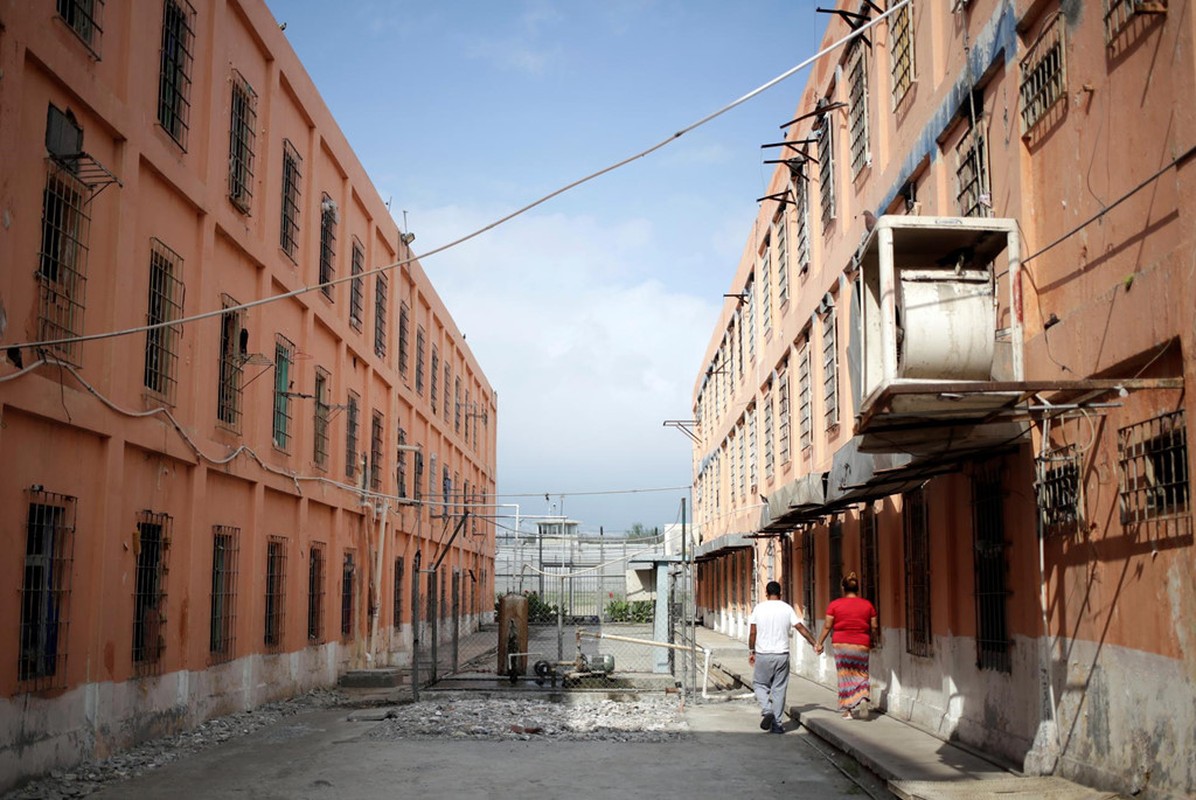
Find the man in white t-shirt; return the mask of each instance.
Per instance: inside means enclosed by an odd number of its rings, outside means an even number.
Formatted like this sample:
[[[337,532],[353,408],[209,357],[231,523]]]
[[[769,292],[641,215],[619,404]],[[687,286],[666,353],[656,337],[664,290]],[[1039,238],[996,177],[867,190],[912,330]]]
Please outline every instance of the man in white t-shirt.
[[[789,651],[790,629],[795,629],[813,646],[815,642],[813,636],[801,621],[795,608],[780,599],[781,587],[775,580],[766,584],[766,600],[756,605],[750,614],[749,651],[749,662],[753,667],[753,688],[762,712],[761,729],[777,735],[785,732],[779,720],[785,709],[785,700],[789,675]]]

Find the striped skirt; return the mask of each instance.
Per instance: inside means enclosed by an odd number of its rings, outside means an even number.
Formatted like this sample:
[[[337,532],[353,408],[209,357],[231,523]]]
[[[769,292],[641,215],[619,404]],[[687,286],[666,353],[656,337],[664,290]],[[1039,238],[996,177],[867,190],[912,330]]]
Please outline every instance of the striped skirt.
[[[865,645],[841,643],[833,645],[838,678],[839,710],[846,711],[853,709],[862,702],[869,700],[869,656],[870,648]]]

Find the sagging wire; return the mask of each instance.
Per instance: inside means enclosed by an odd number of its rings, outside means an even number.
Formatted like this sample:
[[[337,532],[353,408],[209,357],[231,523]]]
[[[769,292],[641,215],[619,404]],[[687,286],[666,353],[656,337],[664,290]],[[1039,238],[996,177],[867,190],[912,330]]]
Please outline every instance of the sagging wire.
[[[436,248],[378,267],[244,303],[177,319],[112,331],[39,341],[15,343],[7,347],[19,349],[46,349],[71,344],[109,339],[183,325],[249,309],[316,291],[324,291],[335,286],[390,271],[456,247],[508,222],[573,189],[654,153],[688,133],[716,119],[787,79],[864,33],[914,0],[899,0],[883,13],[784,72],[713,112],[682,128],[652,146],[571,182],[475,230]]]

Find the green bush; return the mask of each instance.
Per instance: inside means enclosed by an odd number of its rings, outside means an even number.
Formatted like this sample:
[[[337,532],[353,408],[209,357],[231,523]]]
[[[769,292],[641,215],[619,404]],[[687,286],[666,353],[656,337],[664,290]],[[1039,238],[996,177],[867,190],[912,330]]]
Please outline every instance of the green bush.
[[[555,623],[558,615],[558,605],[547,603],[541,599],[537,592],[531,591],[524,591],[522,595],[528,599],[528,620],[529,624]],[[497,595],[495,605],[496,616],[498,615],[503,595]]]
[[[629,601],[623,600],[611,600],[605,608],[605,620],[609,622],[623,622],[642,623],[651,622],[654,618],[654,601],[650,600]]]

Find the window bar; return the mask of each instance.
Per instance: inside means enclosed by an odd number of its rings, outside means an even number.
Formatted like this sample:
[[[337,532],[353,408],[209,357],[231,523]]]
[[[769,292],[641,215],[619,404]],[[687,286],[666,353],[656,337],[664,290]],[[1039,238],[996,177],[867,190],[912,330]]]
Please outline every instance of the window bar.
[[[187,0],[164,0],[158,106],[158,121],[164,129],[185,152],[189,122],[191,77],[193,58],[195,10]]]
[[[240,343],[243,335],[243,325],[244,315],[242,311],[226,311],[221,317],[220,350],[217,413],[218,421],[224,426],[238,433],[240,428],[242,402],[243,370],[248,354],[242,352]],[[239,306],[238,302],[227,295],[222,295],[222,308],[227,309]]]
[[[360,277],[364,270],[364,250],[360,241],[354,236],[352,247],[351,271],[352,279],[350,289],[350,297],[349,320],[351,327],[358,331],[362,330],[364,295],[364,279]]]
[[[838,390],[838,378],[837,369],[838,361],[836,319],[835,309],[832,305],[825,313],[823,317],[823,366],[824,398],[824,419],[826,428],[830,428],[839,423]]]
[[[1119,506],[1122,526],[1133,526],[1156,520],[1188,518],[1191,511],[1185,412],[1177,410],[1118,430],[1118,448],[1120,479]]]
[[[325,544],[312,541],[309,552],[308,594],[307,637],[309,642],[318,643],[324,641],[324,620],[323,605],[325,578]]]
[[[79,38],[97,60],[101,59],[100,42],[103,34],[102,19],[105,0],[57,0],[57,12],[63,20]]]
[[[136,561],[134,585],[134,607],[132,649],[132,659],[140,674],[158,674],[161,670],[161,657],[165,647],[166,617],[166,581],[168,573],[167,563],[172,531],[172,518],[168,515],[147,510],[139,513],[136,525],[137,537],[134,546]]]
[[[86,206],[91,195],[86,185],[70,171],[52,159],[48,159],[46,184],[43,192],[42,233],[38,272],[39,299],[38,334],[42,340],[68,339],[82,334],[90,221]],[[49,347],[52,353],[75,366],[81,365],[78,342],[67,342]]]
[[[302,159],[293,144],[289,140],[283,139],[283,161],[282,200],[280,234],[280,246],[287,256],[293,260],[296,256],[298,245],[299,219],[299,205],[301,190],[301,173]]]
[[[880,602],[880,589],[879,585],[880,567],[876,511],[872,503],[866,503],[860,513],[861,564],[860,589],[862,596],[871,601],[879,614]]]
[[[855,176],[872,161],[869,146],[868,115],[867,108],[868,102],[866,49],[858,38],[852,48],[853,52],[849,59],[849,100],[848,109],[851,145],[852,175]]]
[[[1021,81],[1019,87],[1020,110],[1023,136],[1028,134],[1056,103],[1066,97],[1065,26],[1060,13],[1044,29],[1020,63]]]
[[[817,614],[815,607],[816,600],[815,583],[815,550],[814,531],[808,527],[802,533],[802,578],[803,618],[806,625],[811,631],[816,630],[815,621]]]
[[[285,451],[289,449],[291,439],[292,401],[290,386],[291,381],[290,372],[294,356],[294,345],[287,339],[279,335],[276,339],[275,359],[274,363],[275,379],[273,402],[273,442],[276,447]]]
[[[354,631],[355,574],[354,554],[353,550],[347,550],[344,554],[342,574],[341,633],[343,639],[351,639]]]
[[[423,326],[417,327],[416,342],[415,386],[417,394],[422,396],[424,392],[425,352],[425,335]]]
[[[283,641],[285,614],[286,563],[287,557],[286,538],[271,535],[267,543],[264,634],[264,643],[269,650],[276,651],[281,649]]]
[[[440,361],[438,347],[434,344],[431,346],[430,365],[429,404],[433,415],[439,413],[439,379]],[[448,385],[446,384],[445,388],[446,396],[448,391]]]
[[[977,667],[1007,672],[1011,671],[1010,644],[1007,625],[1006,548],[1004,525],[1003,492],[999,463],[990,463],[977,468],[972,478],[974,514],[974,557],[977,627]]]
[[[383,440],[384,418],[382,412],[375,410],[372,414],[371,427],[370,468],[370,489],[374,492],[382,492],[382,467],[383,451],[382,444]]]
[[[329,449],[329,438],[328,431],[330,419],[329,387],[330,381],[330,375],[326,370],[317,367],[315,371],[314,393],[313,450],[313,459],[319,469],[327,469]]]
[[[393,604],[392,613],[393,627],[396,631],[401,629],[402,625],[403,609],[403,584],[404,578],[405,562],[403,557],[398,557],[395,561],[393,584]]]
[[[29,489],[23,583],[21,591],[18,667],[18,678],[29,691],[36,691],[65,687],[69,637],[70,605],[77,502],[76,497],[47,492],[38,485]]]
[[[406,303],[402,302],[400,306],[399,329],[399,343],[398,368],[401,374],[406,375],[408,370],[408,355],[409,333],[409,309]]]
[[[1070,445],[1038,457],[1035,461],[1035,492],[1042,533],[1046,536],[1078,532],[1082,517],[1081,455],[1075,446]]]
[[[807,334],[799,347],[798,360],[798,369],[799,389],[798,393],[799,409],[799,442],[803,454],[812,449],[812,416],[810,362],[810,342]]]
[[[893,108],[897,107],[908,92],[914,80],[915,62],[914,42],[912,28],[912,14],[911,5],[907,5],[889,17],[891,48],[891,63],[890,68],[893,100]]]
[[[928,529],[925,488],[903,494],[905,542],[907,652],[914,655],[927,657],[931,655],[929,533]]]
[[[840,516],[835,516],[832,520],[829,528],[828,543],[828,587],[829,595],[832,600],[842,596],[843,563],[842,547],[843,543],[843,525]]]
[[[235,653],[236,589],[240,528],[217,525],[213,527],[213,555],[211,581],[210,646],[210,660],[214,663],[229,661]]]
[[[238,71],[233,70],[231,80],[231,96],[228,187],[230,201],[242,212],[246,214],[250,212],[253,190],[257,96],[248,82]]]
[[[183,310],[183,284],[181,280],[182,258],[158,239],[152,238],[151,243],[147,320],[148,325],[168,323],[181,317]],[[156,327],[146,331],[143,386],[168,404],[173,405],[177,386],[178,340],[183,335],[181,326]]]
[[[336,227],[338,214],[336,204],[330,196],[325,193],[321,199],[319,270],[318,276],[322,294],[328,299],[333,300],[334,287],[326,284],[333,280],[335,275],[335,255]]]

